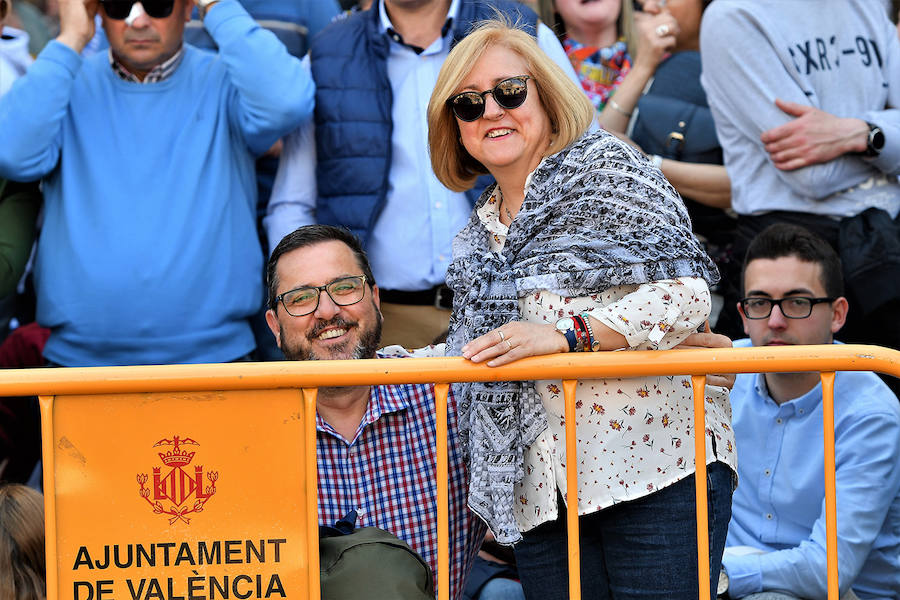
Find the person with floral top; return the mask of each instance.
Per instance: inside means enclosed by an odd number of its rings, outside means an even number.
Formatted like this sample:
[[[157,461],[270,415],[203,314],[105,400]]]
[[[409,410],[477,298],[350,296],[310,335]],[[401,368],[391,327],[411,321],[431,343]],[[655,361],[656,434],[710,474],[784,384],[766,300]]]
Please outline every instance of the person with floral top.
[[[528,356],[577,350],[670,349],[704,324],[710,310],[709,285],[717,280],[717,270],[692,234],[683,203],[661,173],[633,148],[605,132],[588,133],[595,109],[581,91],[542,54],[531,36],[504,23],[489,20],[454,48],[441,70],[428,109],[430,158],[438,180],[452,190],[468,189],[479,174],[490,173],[498,181],[481,196],[466,227],[456,237],[447,281],[455,295],[447,352],[495,367]],[[580,381],[577,393],[579,494],[576,503],[580,518],[583,598],[696,598],[698,578],[694,529],[694,463],[689,443],[693,432],[692,392],[686,376]],[[561,381],[464,383],[454,387],[460,403],[460,436],[470,467],[469,507],[487,522],[498,542],[514,546],[524,588],[528,598],[567,598],[565,444]],[[726,390],[708,387],[706,424],[711,554],[710,574],[718,572],[730,511],[735,455]]]

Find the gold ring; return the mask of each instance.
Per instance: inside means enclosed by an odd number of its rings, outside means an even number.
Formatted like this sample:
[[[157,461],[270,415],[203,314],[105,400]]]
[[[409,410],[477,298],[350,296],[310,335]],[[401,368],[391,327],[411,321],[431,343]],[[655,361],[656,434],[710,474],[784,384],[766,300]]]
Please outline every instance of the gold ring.
[[[501,342],[505,341],[505,337],[503,331],[498,329],[497,332],[500,336]]]
[[[670,30],[669,26],[665,24],[660,24],[655,30],[656,34],[660,37],[663,37],[669,34]]]
[[[508,349],[507,352],[512,350],[512,347],[509,341],[510,340],[504,340],[506,344]]]

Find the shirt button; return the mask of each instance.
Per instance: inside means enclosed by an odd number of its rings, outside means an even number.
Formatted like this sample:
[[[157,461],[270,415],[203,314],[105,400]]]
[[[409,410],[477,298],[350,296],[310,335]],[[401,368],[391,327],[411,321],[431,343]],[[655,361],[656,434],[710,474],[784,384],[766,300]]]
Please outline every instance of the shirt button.
[[[442,208],[442,203],[438,201],[439,202],[435,202],[435,208],[438,209]]]
[[[440,254],[438,257],[438,258],[440,261],[444,261],[446,260],[446,256],[444,254]]]
[[[804,409],[800,409],[798,410],[799,414],[804,414]]]
[[[773,519],[773,515],[770,513],[766,514],[766,520],[771,520]]]
[[[782,420],[781,418],[777,418],[776,421],[777,424],[782,424]]]
[[[771,475],[771,471],[768,469],[767,468],[764,472],[765,476],[769,476]]]

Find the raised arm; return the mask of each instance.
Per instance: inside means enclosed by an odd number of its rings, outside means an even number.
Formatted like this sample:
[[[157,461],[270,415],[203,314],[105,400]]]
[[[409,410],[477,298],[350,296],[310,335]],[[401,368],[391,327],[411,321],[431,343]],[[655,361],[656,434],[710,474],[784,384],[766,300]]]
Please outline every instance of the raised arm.
[[[310,73],[300,65],[300,60],[290,55],[275,35],[259,26],[249,15],[237,0],[220,0],[209,8],[204,20],[204,26],[219,47],[219,56],[224,63],[233,87],[233,94],[229,101],[230,119],[237,130],[241,132],[249,148],[257,154],[263,153],[280,137],[297,126],[311,115],[314,104],[314,84]]]
[[[615,91],[611,99],[605,106],[598,119],[603,128],[607,131],[624,134],[627,129],[631,116],[647,84],[654,75],[657,67],[667,53],[674,47],[679,27],[673,16],[667,12],[652,14],[637,12],[634,17],[636,40],[636,47],[632,67]]]
[[[28,71],[0,100],[0,129],[3,139],[0,149],[0,176],[19,181],[28,181],[43,177],[55,167],[59,159],[63,121],[66,116],[75,78],[83,63],[79,54],[94,34],[94,20],[99,4],[99,0],[59,0],[60,35],[48,44]]]

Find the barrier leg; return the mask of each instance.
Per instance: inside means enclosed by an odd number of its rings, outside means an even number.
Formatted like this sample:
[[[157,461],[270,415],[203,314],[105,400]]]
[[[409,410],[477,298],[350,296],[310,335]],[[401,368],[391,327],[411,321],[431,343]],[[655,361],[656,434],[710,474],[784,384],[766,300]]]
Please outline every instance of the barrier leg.
[[[828,600],[838,600],[839,594],[836,517],[836,474],[835,451],[834,410],[834,388],[835,372],[821,372],[823,403],[824,474],[825,492],[827,578]]]
[[[705,437],[705,394],[706,376],[691,376],[693,390],[694,404],[694,419],[695,468],[696,520],[698,559],[698,584],[699,593],[698,598],[703,599],[710,598],[708,517],[707,490],[706,444]]]
[[[448,410],[447,401],[449,390],[449,384],[435,384],[436,417],[436,448],[437,498],[438,532],[438,584],[437,597],[446,599],[449,595],[440,592],[444,590],[449,591],[450,572],[449,564],[449,475],[448,454],[449,450],[447,426],[448,422]]]
[[[563,384],[565,404],[565,431],[566,439],[567,523],[568,562],[569,572],[569,600],[581,600],[580,562],[580,540],[578,516],[577,451],[575,404],[575,392],[578,380],[563,380]]]

